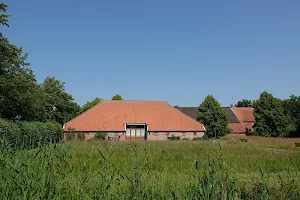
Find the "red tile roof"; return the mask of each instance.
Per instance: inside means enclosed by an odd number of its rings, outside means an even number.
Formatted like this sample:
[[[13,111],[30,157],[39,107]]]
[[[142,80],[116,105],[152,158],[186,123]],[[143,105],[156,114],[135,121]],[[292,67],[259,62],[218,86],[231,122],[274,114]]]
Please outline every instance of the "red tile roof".
[[[252,108],[236,107],[232,108],[233,111],[237,117],[240,121],[244,121],[248,122],[246,121],[254,122],[255,120],[253,112],[255,110]]]
[[[195,120],[169,105],[167,102],[161,101],[124,101],[102,100],[100,103],[78,116],[65,124],[64,129],[73,128],[78,131],[125,131],[125,123],[148,123],[148,131],[205,131],[204,126],[199,122]]]
[[[231,133],[245,133],[246,129],[246,127],[241,123],[229,123],[228,126],[229,129],[231,129]]]
[[[234,113],[240,122],[241,123],[229,123],[228,127],[232,130],[232,133],[245,133],[246,129],[247,128],[251,130],[253,127],[253,123],[255,123],[255,120],[253,112],[254,110],[253,108],[235,107],[233,108],[231,108]]]

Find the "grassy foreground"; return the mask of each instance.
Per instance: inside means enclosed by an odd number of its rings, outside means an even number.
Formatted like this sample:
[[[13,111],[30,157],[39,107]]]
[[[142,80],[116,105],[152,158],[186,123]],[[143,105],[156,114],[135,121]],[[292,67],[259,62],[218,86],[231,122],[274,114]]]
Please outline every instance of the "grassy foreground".
[[[296,148],[294,143],[300,140],[286,139],[271,139],[248,137],[248,142],[243,142],[238,138],[227,138],[218,140],[200,141],[172,141],[104,142],[89,141],[85,142],[76,141],[36,149],[17,152],[11,152],[2,144],[0,156],[0,199],[300,199],[300,148]]]

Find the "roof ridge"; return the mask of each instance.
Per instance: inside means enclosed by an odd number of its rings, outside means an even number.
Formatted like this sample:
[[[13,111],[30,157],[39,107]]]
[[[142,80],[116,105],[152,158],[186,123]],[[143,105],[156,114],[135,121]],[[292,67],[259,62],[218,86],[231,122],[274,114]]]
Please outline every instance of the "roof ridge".
[[[201,124],[203,127],[204,131],[206,131],[205,127],[203,123],[196,120],[190,116],[181,111],[176,108],[175,108],[168,103],[166,104],[171,107],[173,109],[174,109],[182,114],[186,116],[192,120],[196,122]],[[194,107],[192,108],[196,108],[198,107]],[[180,106],[179,108],[181,108]]]
[[[168,101],[162,100],[103,100],[101,101],[112,102],[166,102]]]
[[[100,101],[100,102],[88,109],[77,116],[68,121],[63,124],[64,127],[65,125],[66,124],[74,120],[83,115],[92,109],[100,105],[103,100]]]

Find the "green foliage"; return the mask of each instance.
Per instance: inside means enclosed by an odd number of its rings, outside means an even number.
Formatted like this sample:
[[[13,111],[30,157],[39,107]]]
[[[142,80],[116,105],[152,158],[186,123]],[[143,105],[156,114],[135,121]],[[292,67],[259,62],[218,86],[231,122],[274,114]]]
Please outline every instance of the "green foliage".
[[[180,140],[180,136],[176,136],[172,135],[173,136],[166,138],[169,140]]]
[[[85,133],[81,132],[78,132],[77,134],[77,138],[82,141],[85,139]]]
[[[177,105],[175,105],[174,108],[178,109],[181,108]]]
[[[82,113],[95,106],[96,105],[102,101],[100,100],[104,100],[102,99],[97,97],[97,99],[96,97],[93,101],[89,102],[89,101],[85,104],[83,105],[78,114],[78,115]]]
[[[284,111],[283,102],[280,100],[273,97],[273,95],[265,91],[265,92],[261,93],[260,97],[254,104],[254,114],[256,121],[254,125],[254,130],[257,134],[261,136],[272,137],[286,137],[287,135],[286,127],[288,123],[288,118],[285,114]]]
[[[55,122],[45,122],[47,123],[39,122],[23,122],[18,124],[14,122],[0,119],[0,139],[6,141],[14,149],[24,149],[35,148],[44,145],[54,143],[59,143],[62,139],[63,134],[63,130],[60,125]]]
[[[207,132],[207,136],[211,138],[212,137],[220,138],[221,137],[227,135],[230,131],[227,127],[228,123],[228,119],[227,115],[222,109],[219,103],[212,95],[208,95],[201,104],[198,109],[198,113],[197,120],[201,122],[205,127]]]
[[[239,101],[238,102],[235,106],[236,107],[253,107],[253,102],[251,100],[241,99],[243,100]]]
[[[6,14],[0,14],[0,24],[1,24],[5,26],[9,26],[8,23],[8,17],[10,17]],[[1,2],[0,3],[0,12],[6,12],[7,6],[7,5]],[[0,34],[1,36],[1,31]]]
[[[32,70],[29,68],[29,64],[27,61],[27,54],[23,52],[22,47],[18,47],[10,43],[8,39],[4,37],[0,33],[0,116],[5,119],[11,120],[34,121],[41,121],[45,122],[49,120],[53,120],[61,124],[61,125],[72,118],[75,117],[80,108],[73,100],[72,96],[64,91],[64,84],[53,77],[47,77],[43,84],[38,84]],[[8,25],[7,15],[1,13],[0,18],[0,25]],[[0,3],[0,11],[6,11],[7,5]]]
[[[67,140],[71,140],[75,139],[76,133],[75,129],[69,128],[68,129],[65,134],[66,134],[66,138]]]
[[[113,100],[123,100],[121,96],[122,95],[117,94],[113,96],[112,99]]]
[[[204,134],[203,137],[197,137],[193,138],[194,141],[198,141],[209,140],[209,138],[207,134]]]
[[[287,129],[288,129],[287,132],[289,133],[289,137],[300,137],[300,96],[291,95],[290,98],[283,101],[285,112],[289,117],[289,123]]]
[[[0,119],[0,139],[6,141],[8,145],[12,147],[12,149],[16,149],[20,147],[22,144],[23,143],[22,138],[22,134],[21,130],[17,124],[11,121]]]
[[[97,132],[95,135],[94,139],[97,140],[105,140],[107,136],[107,133],[105,132]]]
[[[44,121],[47,120],[53,120],[63,125],[63,124],[76,116],[80,109],[79,105],[72,100],[74,100],[72,96],[66,92],[65,93],[64,83],[58,80],[57,80],[53,77],[47,77],[41,86],[41,88],[43,96],[42,100],[44,107],[43,112],[44,110],[45,115],[40,120]]]

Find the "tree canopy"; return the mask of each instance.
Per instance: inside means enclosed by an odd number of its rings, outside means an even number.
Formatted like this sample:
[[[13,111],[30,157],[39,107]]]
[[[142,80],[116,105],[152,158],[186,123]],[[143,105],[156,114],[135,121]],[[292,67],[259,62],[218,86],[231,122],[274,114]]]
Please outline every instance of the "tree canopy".
[[[239,100],[235,106],[236,107],[253,107],[253,102],[250,100],[242,99],[240,102]]]
[[[300,96],[291,95],[290,98],[283,101],[285,112],[285,113],[289,118],[289,136],[292,137],[300,137]]]
[[[112,99],[113,100],[123,100],[121,96],[122,95],[117,94],[113,96]]]
[[[8,15],[3,13],[1,14],[0,15],[0,24],[7,26],[9,26],[8,23]],[[0,12],[6,12],[7,5],[1,2],[0,3]]]
[[[287,132],[286,127],[288,123],[288,118],[285,114],[284,111],[283,102],[280,100],[276,98],[271,94],[265,91],[261,93],[260,97],[254,104],[254,114],[256,121],[254,128],[255,133],[262,136],[273,137],[282,137],[287,136]]]
[[[219,138],[229,133],[231,131],[227,128],[228,122],[228,118],[226,113],[222,110],[221,106],[217,100],[211,95],[208,95],[201,104],[198,109],[198,111],[197,120],[201,122],[205,126],[207,133],[208,137],[214,137]]]

